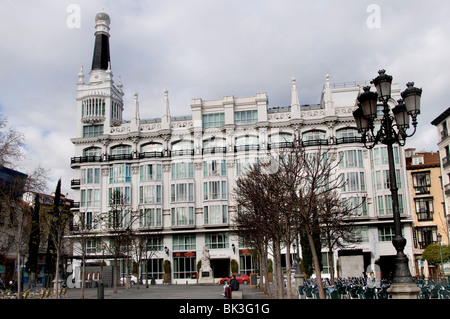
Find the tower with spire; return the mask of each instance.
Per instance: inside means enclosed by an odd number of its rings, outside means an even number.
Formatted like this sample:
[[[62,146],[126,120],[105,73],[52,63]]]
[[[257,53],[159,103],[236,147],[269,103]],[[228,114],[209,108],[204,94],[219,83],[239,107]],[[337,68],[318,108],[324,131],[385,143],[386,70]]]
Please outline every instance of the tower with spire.
[[[111,64],[109,44],[110,16],[102,11],[95,16],[95,42],[91,69],[89,73],[89,80],[86,84],[83,66],[78,75],[77,92],[78,137],[92,137],[108,133],[111,127],[122,124],[123,102],[123,95],[122,84],[120,81],[115,85],[111,68]]]

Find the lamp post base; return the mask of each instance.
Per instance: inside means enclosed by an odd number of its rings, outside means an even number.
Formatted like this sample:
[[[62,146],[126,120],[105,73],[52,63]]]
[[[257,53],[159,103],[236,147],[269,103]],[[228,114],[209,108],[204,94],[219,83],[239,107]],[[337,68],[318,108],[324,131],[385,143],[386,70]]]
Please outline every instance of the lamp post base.
[[[414,283],[393,283],[387,291],[391,294],[393,300],[394,299],[417,299],[420,291],[420,288]]]

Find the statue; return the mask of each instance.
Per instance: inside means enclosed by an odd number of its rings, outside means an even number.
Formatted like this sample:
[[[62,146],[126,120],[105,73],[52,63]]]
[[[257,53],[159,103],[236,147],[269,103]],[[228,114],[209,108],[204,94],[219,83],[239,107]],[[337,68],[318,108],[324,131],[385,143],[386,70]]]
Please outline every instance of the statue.
[[[210,261],[210,257],[209,250],[206,244],[203,248],[202,258],[202,262],[201,271],[203,272],[207,272],[211,271]]]

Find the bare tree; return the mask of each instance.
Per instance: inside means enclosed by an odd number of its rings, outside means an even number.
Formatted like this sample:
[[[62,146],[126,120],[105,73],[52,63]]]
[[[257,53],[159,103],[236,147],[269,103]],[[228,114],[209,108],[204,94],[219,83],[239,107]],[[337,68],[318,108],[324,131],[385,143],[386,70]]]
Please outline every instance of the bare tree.
[[[57,185],[55,193],[54,201],[48,213],[43,216],[49,231],[49,237],[50,241],[53,245],[52,246],[56,252],[55,273],[54,294],[54,298],[59,298],[59,294],[58,292],[60,277],[59,279],[60,260],[65,250],[67,241],[65,237],[68,230],[68,225],[72,222],[73,216],[70,210],[61,199],[61,179],[59,179]]]
[[[327,248],[329,252],[328,257],[328,264],[330,268],[331,284],[334,284],[334,269],[333,256],[332,252],[337,249],[346,248],[361,243],[361,235],[356,232],[355,219],[356,213],[364,204],[365,198],[355,205],[351,204],[350,199],[343,200],[337,191],[324,193],[322,196],[322,200],[318,203],[321,236],[324,248]]]
[[[0,115],[0,166],[4,166],[12,168],[16,168],[20,160],[24,159],[25,155],[22,148],[25,144],[25,141],[23,133],[17,131],[12,128],[7,128],[7,118]]]
[[[138,214],[132,212],[130,205],[130,198],[127,198],[121,191],[115,190],[110,194],[110,205],[109,210],[103,218],[105,225],[108,230],[109,243],[104,246],[113,256],[114,260],[113,273],[113,292],[117,294],[117,275],[119,270],[118,266],[119,260],[124,260],[129,261],[129,257],[131,250],[131,241],[134,222],[139,218]],[[126,267],[127,275],[126,273],[126,278],[128,278],[129,267]],[[127,279],[127,289],[129,283]]]

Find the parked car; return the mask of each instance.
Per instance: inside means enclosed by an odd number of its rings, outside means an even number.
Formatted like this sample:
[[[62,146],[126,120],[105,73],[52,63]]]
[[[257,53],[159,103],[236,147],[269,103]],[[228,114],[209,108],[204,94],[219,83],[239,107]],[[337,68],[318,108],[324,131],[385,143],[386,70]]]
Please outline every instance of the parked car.
[[[136,276],[132,275],[131,274],[130,279],[131,285],[135,285],[136,284],[138,279],[137,278]],[[125,285],[126,281],[126,276],[125,276],[120,279],[120,284]]]
[[[239,284],[243,284],[245,285],[249,284],[250,280],[248,276],[245,274],[235,274],[237,281],[238,279]],[[225,277],[220,280],[220,284],[224,284],[226,282],[230,283],[231,281],[231,277]]]

